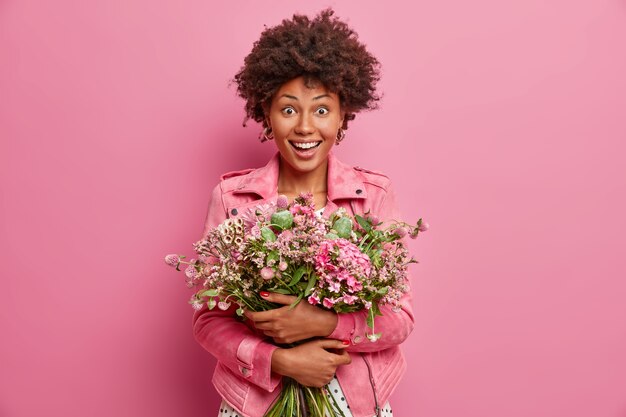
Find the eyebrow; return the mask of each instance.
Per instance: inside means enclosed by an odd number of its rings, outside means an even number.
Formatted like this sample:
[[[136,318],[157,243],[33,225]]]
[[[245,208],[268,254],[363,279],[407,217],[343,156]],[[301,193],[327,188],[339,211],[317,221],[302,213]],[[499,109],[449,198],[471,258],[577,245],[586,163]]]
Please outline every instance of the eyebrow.
[[[284,97],[298,101],[298,98],[294,96],[288,94],[284,94],[280,97]],[[317,100],[326,97],[333,98],[328,94],[322,94],[324,95],[317,96],[313,98],[313,100]]]

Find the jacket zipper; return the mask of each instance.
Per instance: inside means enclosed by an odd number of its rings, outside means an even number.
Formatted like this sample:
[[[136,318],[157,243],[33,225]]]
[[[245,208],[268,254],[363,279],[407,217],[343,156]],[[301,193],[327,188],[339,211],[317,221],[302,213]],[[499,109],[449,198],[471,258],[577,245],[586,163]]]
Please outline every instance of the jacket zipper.
[[[361,353],[361,355],[368,369],[368,372],[370,383],[371,384],[374,397],[375,405],[375,416],[377,417],[381,417],[380,411],[380,407],[378,402],[375,385],[370,365],[367,359],[363,353]]]

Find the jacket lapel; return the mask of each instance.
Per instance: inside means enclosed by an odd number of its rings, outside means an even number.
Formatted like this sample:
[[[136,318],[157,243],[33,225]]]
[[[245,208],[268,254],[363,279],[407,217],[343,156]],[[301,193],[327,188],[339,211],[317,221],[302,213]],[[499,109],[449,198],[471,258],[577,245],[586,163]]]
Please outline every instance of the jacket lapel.
[[[328,158],[327,193],[327,203],[323,215],[327,217],[340,207],[350,208],[354,211],[354,205],[352,200],[363,200],[367,198],[367,191],[361,178],[354,168],[339,161],[331,151]],[[247,199],[236,205],[237,210],[241,212],[257,205],[268,203],[276,198],[280,163],[280,152],[276,153],[265,166],[255,170],[242,177],[240,182],[233,188],[232,195],[253,194],[257,195],[260,199],[252,200]],[[231,210],[236,207],[229,207],[229,216]]]

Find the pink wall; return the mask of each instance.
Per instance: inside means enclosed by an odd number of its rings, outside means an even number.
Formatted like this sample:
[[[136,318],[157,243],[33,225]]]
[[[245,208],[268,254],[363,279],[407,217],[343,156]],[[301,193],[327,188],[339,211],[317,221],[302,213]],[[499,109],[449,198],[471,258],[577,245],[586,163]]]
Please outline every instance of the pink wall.
[[[337,154],[349,163],[386,172],[403,191],[400,202],[407,219],[423,215],[433,228],[411,247],[421,263],[413,268],[417,327],[405,347],[410,369],[391,401],[398,417],[626,417],[626,265],[625,248],[626,176],[624,158],[626,135],[626,1],[620,0],[377,2],[335,1],[338,15],[347,18],[384,65],[382,109],[358,116]],[[297,11],[313,13],[329,2],[238,1],[216,6],[203,1],[165,2],[112,0],[39,2],[7,0],[0,3],[0,247],[3,285],[0,298],[0,416],[7,417],[139,417],[215,416],[218,399],[209,381],[214,362],[192,339],[188,288],[161,260],[166,252],[188,252],[201,231],[209,191],[223,171],[262,165],[272,152],[272,145],[256,143],[259,126],[242,127],[242,103],[226,85],[262,29]]]

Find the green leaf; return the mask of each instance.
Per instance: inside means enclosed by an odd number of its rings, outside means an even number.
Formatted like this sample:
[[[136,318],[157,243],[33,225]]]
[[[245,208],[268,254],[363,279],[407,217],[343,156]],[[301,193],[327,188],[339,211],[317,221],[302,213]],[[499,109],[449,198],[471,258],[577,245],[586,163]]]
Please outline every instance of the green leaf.
[[[336,234],[331,232],[325,235],[325,238],[332,240],[338,239],[340,237]]]
[[[280,293],[278,294],[290,295],[291,293],[292,292],[288,290],[283,288],[274,288],[276,289],[271,289],[271,292]]]
[[[212,290],[205,291],[200,294],[200,296],[207,297],[214,297],[218,295],[218,290],[214,289],[210,289]]]
[[[384,295],[388,293],[389,287],[384,287],[377,290],[378,295],[379,294]]]
[[[358,224],[367,232],[371,231],[372,229],[371,225],[370,224],[366,219],[361,216],[357,215],[355,215],[355,218]]]
[[[313,274],[313,275],[309,277],[308,283],[304,292],[304,295],[307,296],[312,292],[314,286],[317,282],[317,276]]]
[[[264,240],[268,242],[273,242],[277,240],[276,236],[272,230],[268,227],[263,227],[261,230],[261,234]]]
[[[304,266],[300,266],[295,272],[292,279],[288,285],[290,287],[294,285],[299,282],[302,277],[306,271],[306,269]]]
[[[214,298],[210,298],[207,302],[207,307],[211,310],[216,306],[216,302]]]
[[[280,259],[279,253],[276,251],[271,251],[267,256],[267,261],[272,261],[270,260],[277,261]]]
[[[242,316],[244,315],[244,311],[243,308],[239,307],[236,311],[236,314],[241,317]]]
[[[373,311],[374,316],[382,316],[382,314],[380,311],[378,303],[374,302],[372,305],[371,311]]]
[[[374,324],[374,312],[372,308],[371,308],[368,310],[368,314],[366,322],[368,327],[373,328]],[[372,306],[373,308],[373,305],[375,305],[374,303]]]
[[[302,299],[303,297],[303,293],[299,294],[296,300],[289,306],[289,310],[293,309]]]

